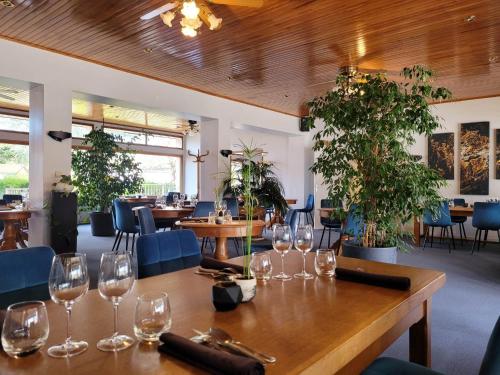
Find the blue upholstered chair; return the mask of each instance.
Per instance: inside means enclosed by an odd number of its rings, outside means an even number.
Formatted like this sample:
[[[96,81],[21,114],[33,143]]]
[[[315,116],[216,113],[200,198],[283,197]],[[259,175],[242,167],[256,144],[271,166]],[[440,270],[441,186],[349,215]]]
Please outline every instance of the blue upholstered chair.
[[[313,214],[314,208],[314,196],[313,194],[309,194],[304,208],[296,210],[299,216],[298,223],[299,225],[300,223],[300,214],[303,213],[305,214],[306,222],[308,224],[314,225],[314,218]]]
[[[472,225],[476,230],[475,236],[472,249],[473,254],[477,242],[477,249],[479,250],[482,232],[485,231],[484,236],[484,245],[486,243],[488,231],[496,231],[500,242],[500,203],[486,202],[475,202],[474,207],[472,221]]]
[[[299,224],[299,214],[296,209],[289,209],[286,214],[284,219],[284,223],[289,225],[291,229],[292,235],[294,238],[298,226]]]
[[[467,221],[467,216],[451,216],[451,221],[454,223],[458,224],[460,234],[461,244],[463,247],[463,241],[464,237],[467,240],[464,223]],[[455,207],[466,207],[466,204],[465,199],[461,198],[453,198],[453,203]]]
[[[377,359],[367,368],[362,373],[362,375],[391,375],[395,374],[406,375],[443,375],[440,373],[432,370],[426,367],[413,363],[393,358],[386,357],[382,357]],[[496,375],[500,374],[500,317],[496,323],[489,340],[485,354],[483,358],[479,373],[479,375]]]
[[[148,234],[155,233],[157,229],[155,223],[151,208],[147,207],[143,207],[139,209],[138,208],[139,227],[141,236],[144,235]]]
[[[431,228],[431,247],[433,246],[434,232],[434,228],[439,227],[441,230],[441,239],[445,234],[450,240],[450,233],[451,235],[451,242],[454,250],[455,246],[453,232],[453,226],[454,224],[451,219],[450,213],[449,206],[447,201],[442,201],[439,209],[435,216],[433,214],[430,210],[425,210],[423,217],[423,223],[426,228],[424,238],[424,242],[423,247],[425,249],[429,233],[429,228]],[[451,253],[451,249],[450,242],[448,242],[449,253]]]
[[[239,206],[237,198],[227,198],[229,199],[225,199],[227,207],[233,217],[239,217]]]
[[[209,216],[209,212],[214,212],[215,208],[214,207],[214,202],[212,201],[199,201],[196,206],[193,212],[192,217],[207,217]]]
[[[166,196],[165,197],[165,202],[168,204],[172,204],[174,200],[174,195],[180,195],[180,192],[168,192]]]
[[[4,309],[11,304],[28,300],[45,300],[50,299],[48,287],[48,279],[54,254],[54,251],[49,247],[41,246],[39,247],[31,247],[20,249],[0,251],[0,309]]]
[[[356,204],[351,204],[348,211],[347,216],[340,231],[339,231],[341,235],[347,235],[352,238],[357,239],[363,236],[364,230],[364,223],[363,219],[357,211],[358,207]]]
[[[171,272],[199,265],[201,260],[201,254],[198,242],[194,233],[189,230],[174,230],[176,231],[161,232],[140,236],[137,241],[137,252],[138,278],[143,278]]]
[[[120,199],[116,199],[113,201],[116,225],[117,232],[115,241],[116,245],[116,251],[118,251],[120,244],[122,238],[124,233],[126,234],[126,250],[128,251],[129,234],[133,234],[132,243],[132,252],[134,251],[135,235],[140,232],[139,226],[135,224],[135,216],[129,203]]]
[[[23,196],[18,194],[4,194],[3,197],[3,199],[7,205],[8,204],[11,203],[15,201],[21,201],[23,200]]]
[[[332,229],[337,230],[341,228],[342,222],[338,219],[331,218],[327,217],[321,217],[319,222],[323,225],[323,229],[320,241],[319,248],[321,248],[324,235],[327,228],[328,230],[328,248],[330,247],[331,233]],[[342,207],[341,202],[336,205],[334,201],[330,199],[322,199],[320,202],[321,208],[329,208]]]

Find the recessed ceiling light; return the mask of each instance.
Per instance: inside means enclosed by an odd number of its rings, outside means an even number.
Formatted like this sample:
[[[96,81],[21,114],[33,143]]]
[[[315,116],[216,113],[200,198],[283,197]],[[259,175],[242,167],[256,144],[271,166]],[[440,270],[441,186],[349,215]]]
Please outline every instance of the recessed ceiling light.
[[[145,48],[142,50],[146,53],[151,53],[153,50],[153,48],[147,47],[149,48]]]
[[[465,22],[470,23],[474,22],[476,20],[476,16],[474,15],[470,15],[464,18]]]
[[[6,7],[12,8],[16,6],[15,5],[12,1],[8,0],[2,0],[1,2],[0,0],[0,5]]]
[[[494,55],[496,56],[492,56],[489,58],[489,62],[492,63],[497,63],[499,60],[499,56]]]

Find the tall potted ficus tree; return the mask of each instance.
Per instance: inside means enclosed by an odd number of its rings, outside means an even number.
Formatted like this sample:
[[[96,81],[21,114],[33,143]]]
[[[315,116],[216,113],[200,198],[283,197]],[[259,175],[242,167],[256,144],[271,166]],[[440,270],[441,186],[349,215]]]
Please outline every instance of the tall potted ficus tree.
[[[111,209],[112,201],[121,195],[138,192],[143,182],[142,171],[128,150],[120,147],[112,134],[105,133],[103,129],[95,129],[87,134],[82,144],[85,148],[74,151],[72,158],[72,164],[74,175],[73,184],[78,188],[79,205],[93,211],[90,215],[91,231],[94,236],[111,236],[115,234],[112,218]]]
[[[450,91],[442,87],[435,88],[432,84],[433,72],[424,67],[416,66],[402,69],[400,81],[391,80],[384,74],[357,74],[353,76],[339,75],[337,79],[337,89],[314,99],[308,103],[310,113],[309,124],[314,128],[314,120],[319,119],[325,125],[314,137],[314,151],[320,153],[312,167],[312,171],[322,175],[331,200],[344,202],[346,207],[355,207],[354,212],[362,223],[362,236],[343,243],[343,255],[395,263],[398,248],[407,248],[406,237],[409,233],[404,231],[404,225],[414,216],[421,216],[425,208],[437,208],[441,199],[437,189],[445,184],[437,173],[418,161],[410,152],[410,146],[415,143],[415,136],[422,134],[429,136],[440,126],[438,118],[432,113],[428,103],[450,98]],[[338,210],[337,215],[345,215],[345,210]]]

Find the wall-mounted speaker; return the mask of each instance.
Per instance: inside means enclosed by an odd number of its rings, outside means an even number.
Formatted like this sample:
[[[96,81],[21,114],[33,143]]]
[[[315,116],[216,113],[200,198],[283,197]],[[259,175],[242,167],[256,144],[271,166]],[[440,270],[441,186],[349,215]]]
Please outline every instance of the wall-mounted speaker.
[[[311,117],[304,116],[300,118],[300,123],[299,127],[300,131],[304,132],[308,132],[313,126],[314,121],[313,120]]]

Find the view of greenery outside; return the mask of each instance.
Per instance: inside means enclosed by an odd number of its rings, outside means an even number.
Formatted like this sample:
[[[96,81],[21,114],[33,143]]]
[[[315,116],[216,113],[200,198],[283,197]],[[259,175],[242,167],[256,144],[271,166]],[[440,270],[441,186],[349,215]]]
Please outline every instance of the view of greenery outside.
[[[14,189],[22,188],[27,189],[29,185],[29,147],[26,145],[22,145],[0,144],[0,198],[5,193],[7,188],[16,188]]]
[[[140,163],[140,168],[142,169],[144,181],[142,191],[136,193],[145,195],[164,195],[170,191],[179,191],[180,185],[181,158],[173,156],[152,155],[144,154],[134,154],[135,160]]]

